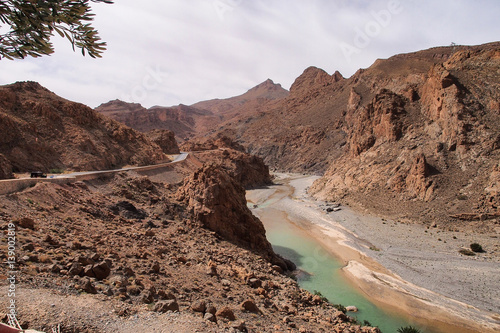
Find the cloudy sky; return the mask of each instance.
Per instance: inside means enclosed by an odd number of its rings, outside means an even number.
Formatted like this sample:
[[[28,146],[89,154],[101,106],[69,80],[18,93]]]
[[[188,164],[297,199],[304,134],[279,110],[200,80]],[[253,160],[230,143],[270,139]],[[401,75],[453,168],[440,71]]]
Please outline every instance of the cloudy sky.
[[[36,81],[64,98],[84,103],[92,107],[116,98],[146,106],[161,105],[192,104],[198,101],[238,95],[269,78],[288,89],[295,79],[309,66],[317,66],[331,74],[337,69],[347,78],[359,68],[369,67],[376,59],[453,43],[465,45],[480,44],[500,40],[500,0],[491,0],[298,0],[116,0],[114,5],[94,4],[95,24],[108,47],[101,59],[93,59],[72,51],[70,43],[58,37],[53,38],[57,53],[42,58],[17,60],[0,60],[0,85],[26,80]]]

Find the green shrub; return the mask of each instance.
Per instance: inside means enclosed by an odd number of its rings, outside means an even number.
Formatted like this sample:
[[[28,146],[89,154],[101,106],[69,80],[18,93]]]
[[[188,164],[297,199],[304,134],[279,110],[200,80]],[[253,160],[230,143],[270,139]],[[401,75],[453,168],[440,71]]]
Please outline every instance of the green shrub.
[[[405,326],[407,327],[402,327],[397,330],[398,333],[420,333],[422,332],[418,329],[414,327],[410,326]]]
[[[468,199],[466,195],[461,194],[457,196],[457,199],[460,200],[466,200]]]
[[[54,174],[60,174],[64,173],[64,170],[63,169],[53,168],[54,169],[50,169],[49,172],[49,173]]]
[[[470,247],[472,251],[477,253],[484,252],[484,251],[481,245],[477,243],[472,243],[470,246]]]
[[[344,313],[344,315],[347,311],[345,307],[343,305],[339,304],[333,304],[333,307],[338,310]]]

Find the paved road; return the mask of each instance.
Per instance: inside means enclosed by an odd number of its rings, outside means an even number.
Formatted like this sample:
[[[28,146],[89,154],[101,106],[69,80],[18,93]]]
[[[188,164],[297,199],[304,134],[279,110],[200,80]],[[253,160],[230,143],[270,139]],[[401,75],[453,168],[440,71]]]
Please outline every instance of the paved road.
[[[179,162],[185,160],[189,153],[185,152],[181,152],[180,154],[176,156],[174,160],[169,162],[160,164],[154,165],[135,167],[131,167],[119,169],[92,171],[74,172],[74,173],[52,176],[49,178],[58,178],[73,177],[85,175],[104,173],[108,173],[126,171],[141,169],[148,167],[159,167]]]
[[[79,179],[93,179],[92,175],[96,175],[96,178],[102,175],[107,175],[124,171],[138,170],[136,171],[145,170],[152,170],[170,165],[185,160],[189,153],[185,152],[181,152],[173,161],[159,164],[139,167],[132,167],[120,169],[95,171],[76,172],[68,174],[52,175],[47,178],[32,178],[28,177],[15,179],[0,180],[0,195],[3,195],[17,192],[22,190],[29,186],[33,185],[37,182],[55,182],[60,184],[65,183],[72,182]]]

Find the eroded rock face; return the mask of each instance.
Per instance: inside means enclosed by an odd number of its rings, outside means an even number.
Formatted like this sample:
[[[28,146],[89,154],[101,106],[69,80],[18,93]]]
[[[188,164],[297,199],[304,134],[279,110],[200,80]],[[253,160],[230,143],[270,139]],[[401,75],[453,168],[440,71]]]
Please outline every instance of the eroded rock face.
[[[225,239],[244,246],[269,258],[273,257],[274,253],[270,244],[266,239],[264,226],[247,208],[244,188],[226,172],[220,169],[214,163],[202,167],[186,180],[177,193],[178,199],[187,203],[189,211],[195,220],[199,222],[205,227],[219,234]]]
[[[389,179],[387,183],[390,188],[400,193],[406,192],[408,198],[417,198],[424,201],[428,201],[431,200],[434,192],[434,185],[433,181],[429,179],[433,168],[427,163],[425,155],[421,152],[419,152],[407,158],[409,160],[405,163],[410,169],[402,168],[395,173],[393,177]]]
[[[224,148],[228,148],[243,152],[245,152],[245,148],[240,144],[236,142],[230,138],[224,135],[220,135],[216,137],[200,138],[195,138],[183,143],[182,148],[183,151],[197,151],[214,150]]]
[[[390,212],[392,216],[410,216],[413,220],[451,222],[450,216],[465,213],[495,214],[498,209],[498,174],[500,115],[498,108],[500,81],[500,47],[495,44],[462,49],[441,58],[433,57],[440,60],[428,66],[428,70],[423,72],[426,66],[417,67],[426,56],[424,51],[419,53],[421,57],[417,62],[410,59],[415,55],[400,56],[378,61],[369,69],[355,73],[346,103],[345,119],[341,128],[347,135],[345,149],[338,157],[333,159],[323,177],[311,187],[311,192],[319,198],[334,200],[343,200],[384,214]]]
[[[355,92],[351,92],[351,104],[352,111],[346,115],[346,130],[349,134],[351,154],[357,155],[371,148],[376,142],[381,140],[390,142],[398,140],[402,135],[404,126],[402,118],[405,112],[404,107],[405,103],[402,97],[388,90],[383,89],[379,92],[367,106],[358,109],[354,106],[357,105],[355,96],[359,96]]]

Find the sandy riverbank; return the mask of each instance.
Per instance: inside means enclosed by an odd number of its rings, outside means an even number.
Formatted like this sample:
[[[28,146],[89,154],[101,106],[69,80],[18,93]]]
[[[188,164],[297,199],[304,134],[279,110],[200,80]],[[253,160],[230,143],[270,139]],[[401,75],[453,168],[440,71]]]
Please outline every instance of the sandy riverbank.
[[[285,212],[294,222],[299,224],[335,255],[345,263],[344,272],[360,290],[376,303],[386,307],[392,307],[394,311],[402,311],[423,322],[432,320],[434,325],[438,324],[444,332],[494,332],[500,330],[500,258],[485,254],[471,258],[458,254],[458,249],[473,242],[477,242],[487,245],[499,240],[486,235],[477,235],[438,231],[418,225],[398,223],[355,212],[346,207],[339,211],[327,214],[322,207],[323,203],[310,198],[306,193],[306,189],[316,177],[278,174],[277,182],[288,186],[263,190],[251,191],[248,199],[257,204],[264,203]]]

